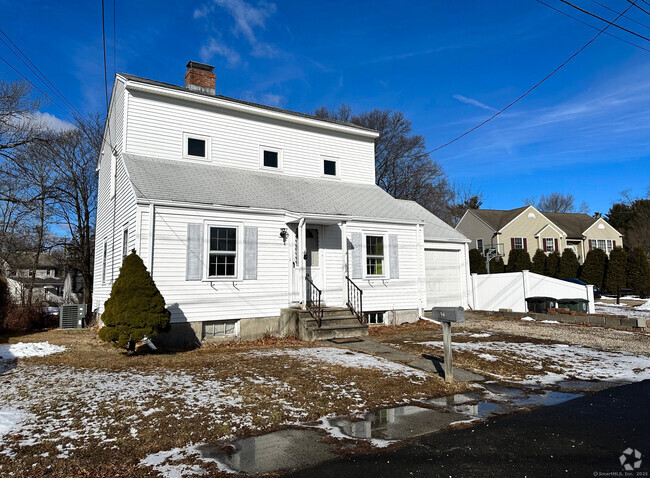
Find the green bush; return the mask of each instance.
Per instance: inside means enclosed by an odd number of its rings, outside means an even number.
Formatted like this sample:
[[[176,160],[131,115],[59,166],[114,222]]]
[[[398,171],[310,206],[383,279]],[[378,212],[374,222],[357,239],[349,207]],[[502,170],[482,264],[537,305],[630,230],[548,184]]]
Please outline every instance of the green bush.
[[[574,251],[570,248],[566,248],[563,252],[560,261],[559,268],[558,277],[563,278],[577,278],[580,265],[577,257]]]
[[[608,292],[619,297],[621,289],[626,285],[627,254],[622,247],[615,247],[610,253],[608,265],[606,270],[605,287]]]
[[[104,325],[99,332],[99,337],[106,342],[110,342],[120,348],[125,348],[131,352],[135,350],[135,344],[146,337],[151,339],[161,332],[169,329],[170,313],[165,307],[165,301],[139,256],[133,251],[124,260],[118,277],[113,285],[110,297],[105,303],[104,312],[101,317]]]
[[[587,253],[585,261],[582,268],[580,279],[587,283],[596,285],[601,289],[603,289],[604,283],[605,272],[607,265],[607,254],[601,249],[593,249]]]
[[[502,257],[500,256],[490,260],[489,265],[490,265],[489,272],[492,274],[500,273],[504,273],[505,271],[505,265]]]
[[[531,261],[529,253],[525,250],[521,249],[512,249],[509,254],[508,258],[507,271],[510,272],[519,272],[525,270],[530,270],[531,265]]]
[[[548,255],[546,263],[545,275],[556,278],[558,277],[561,258],[560,252],[556,250]]]
[[[543,275],[546,269],[547,256],[545,252],[540,249],[537,249],[533,257],[530,269],[531,272]]]
[[[483,274],[487,273],[486,262],[485,264],[485,259],[481,254],[481,252],[477,249],[470,249],[469,252],[470,272],[472,273]]]
[[[641,246],[635,246],[629,254],[627,264],[627,285],[637,294],[641,297],[646,299],[650,294],[650,267],[646,253]]]

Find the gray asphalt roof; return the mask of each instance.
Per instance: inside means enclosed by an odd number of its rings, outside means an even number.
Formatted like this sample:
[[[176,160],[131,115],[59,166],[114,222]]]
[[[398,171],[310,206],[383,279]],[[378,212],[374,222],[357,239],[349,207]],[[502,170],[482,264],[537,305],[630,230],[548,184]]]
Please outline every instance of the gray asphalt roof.
[[[424,222],[424,236],[425,240],[441,240],[464,242],[472,242],[458,231],[443,221],[416,202],[407,200],[399,200],[402,205]]]
[[[425,222],[425,231],[430,233],[429,238],[452,239],[465,239],[461,235],[419,206],[415,209],[408,201],[396,200],[378,186],[370,184],[359,184],[327,179],[305,178],[273,173],[162,159],[128,154],[123,154],[124,161],[138,198],[203,204],[270,209],[275,209],[304,214],[337,215],[362,218],[400,220],[407,222]]]
[[[279,108],[261,104],[246,101],[234,98],[216,94],[212,94],[200,91],[190,89],[177,85],[144,78],[129,74],[119,73],[119,75],[130,81],[134,81],[150,85],[172,89],[202,96],[211,97],[240,104],[251,106],[263,109],[316,120],[325,122],[338,124],[357,129],[377,132],[375,130],[352,123],[328,118],[323,118],[313,115]]]

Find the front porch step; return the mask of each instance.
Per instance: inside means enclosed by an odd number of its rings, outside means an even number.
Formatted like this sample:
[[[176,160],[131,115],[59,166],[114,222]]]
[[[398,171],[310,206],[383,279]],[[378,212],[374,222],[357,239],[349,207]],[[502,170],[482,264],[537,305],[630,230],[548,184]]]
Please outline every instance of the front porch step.
[[[355,316],[346,308],[324,308],[320,328],[316,321],[308,311],[300,310],[298,314],[298,335],[299,339],[307,341],[326,340],[334,338],[345,338],[363,336],[368,336],[368,328],[367,324],[361,324]]]

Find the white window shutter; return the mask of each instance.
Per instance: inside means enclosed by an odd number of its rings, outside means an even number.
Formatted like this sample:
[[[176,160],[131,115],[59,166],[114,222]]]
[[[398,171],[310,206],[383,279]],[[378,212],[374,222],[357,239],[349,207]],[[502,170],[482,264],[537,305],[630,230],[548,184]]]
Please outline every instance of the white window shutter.
[[[196,281],[202,279],[203,263],[202,259],[203,243],[203,224],[187,224],[187,245],[186,268],[186,281]]]
[[[258,227],[248,227],[244,227],[244,269],[243,280],[257,280],[258,251]]]
[[[398,239],[398,235],[392,234],[389,237],[389,275],[390,279],[399,279],[399,256]]]
[[[348,247],[349,265],[349,274],[351,279],[361,279],[363,276],[363,266],[362,262],[363,258],[362,249],[362,234],[358,232],[352,232],[350,236]]]

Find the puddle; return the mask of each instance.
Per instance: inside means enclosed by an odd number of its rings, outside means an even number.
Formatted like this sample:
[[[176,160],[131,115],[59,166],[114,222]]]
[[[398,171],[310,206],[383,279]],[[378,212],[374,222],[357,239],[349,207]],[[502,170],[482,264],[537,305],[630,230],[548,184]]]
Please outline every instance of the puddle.
[[[437,410],[416,406],[404,406],[373,411],[368,413],[359,421],[353,421],[345,417],[325,420],[320,428],[335,437],[361,441],[378,446],[377,439],[386,444],[393,441],[401,441],[442,430],[453,423],[473,419],[480,419],[513,412],[523,408],[553,405],[578,397],[583,394],[552,391],[522,390],[495,384],[485,384],[480,390],[444,397],[430,399],[423,402],[441,409]],[[203,458],[215,459],[233,470],[251,475],[258,475],[292,469],[299,469],[315,465],[339,457],[336,445],[323,442],[323,435],[315,429],[287,429],[259,436],[240,439],[223,446],[198,446]],[[353,440],[345,447],[352,450],[357,446]]]
[[[299,469],[339,457],[333,446],[322,441],[321,436],[316,430],[288,429],[272,433],[238,440],[224,447],[218,446],[199,446],[198,448],[203,458],[216,459],[234,470],[252,475],[257,475],[279,471],[285,469]]]
[[[447,427],[452,423],[466,418],[463,414],[455,412],[443,412],[416,406],[402,406],[374,411],[365,415],[363,420],[352,422],[346,419],[339,419],[329,420],[330,425],[337,427],[346,435],[352,438],[363,439],[404,440],[436,431]]]

